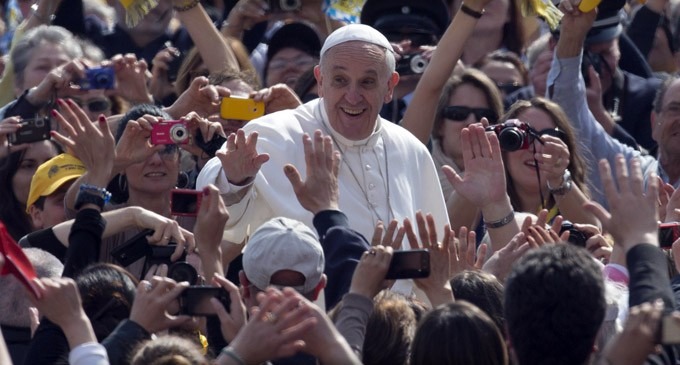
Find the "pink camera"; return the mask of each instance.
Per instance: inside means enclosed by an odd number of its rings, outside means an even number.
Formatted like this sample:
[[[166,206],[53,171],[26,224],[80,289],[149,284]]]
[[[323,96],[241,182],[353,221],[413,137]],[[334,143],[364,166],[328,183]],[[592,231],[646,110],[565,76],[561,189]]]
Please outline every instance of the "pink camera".
[[[185,121],[162,121],[153,125],[150,139],[153,145],[185,144],[189,143],[190,135],[187,127]]]

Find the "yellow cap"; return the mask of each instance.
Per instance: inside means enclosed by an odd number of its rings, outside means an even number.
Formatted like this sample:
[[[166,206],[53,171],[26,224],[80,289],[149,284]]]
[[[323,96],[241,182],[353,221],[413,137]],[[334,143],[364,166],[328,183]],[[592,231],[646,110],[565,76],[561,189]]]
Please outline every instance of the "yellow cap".
[[[39,166],[32,178],[28,199],[26,204],[27,212],[29,207],[35,203],[41,196],[48,196],[53,193],[66,182],[76,179],[86,172],[86,168],[80,160],[68,154],[61,154],[45,162]]]

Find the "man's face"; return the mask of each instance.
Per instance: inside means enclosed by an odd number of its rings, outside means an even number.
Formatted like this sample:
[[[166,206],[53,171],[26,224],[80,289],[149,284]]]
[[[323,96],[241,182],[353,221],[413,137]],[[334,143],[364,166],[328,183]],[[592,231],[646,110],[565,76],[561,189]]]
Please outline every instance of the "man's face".
[[[67,220],[64,207],[64,200],[66,192],[73,181],[66,183],[51,195],[45,197],[43,208],[41,209],[34,205],[29,208],[31,218],[33,224],[36,229],[43,229],[52,227]]]
[[[333,128],[343,136],[351,140],[361,140],[370,136],[374,129],[378,114],[383,104],[391,101],[394,88],[400,78],[396,72],[392,72],[387,68],[385,50],[376,45],[355,41],[343,43],[332,48],[325,54],[320,66],[315,67],[315,76],[318,83],[320,96],[323,97],[330,124]]]
[[[600,55],[604,63],[599,75],[601,82],[602,92],[605,93],[610,89],[613,81],[613,73],[616,69],[621,56],[617,38],[606,42],[597,43],[589,45],[587,48],[590,52]]]
[[[666,92],[663,99],[661,112],[654,116],[652,127],[652,137],[658,143],[661,154],[665,154],[672,158],[680,157],[680,80],[675,80],[670,86]]]

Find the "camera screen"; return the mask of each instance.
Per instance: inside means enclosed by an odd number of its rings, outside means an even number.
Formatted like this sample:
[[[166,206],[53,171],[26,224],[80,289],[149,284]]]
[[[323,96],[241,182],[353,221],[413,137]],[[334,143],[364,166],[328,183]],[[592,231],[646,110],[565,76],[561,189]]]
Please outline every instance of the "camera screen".
[[[229,311],[230,301],[229,295],[224,289],[219,287],[197,286],[193,286],[185,289],[181,295],[181,306],[180,313],[188,315],[199,316],[215,315],[216,314],[210,299],[212,298],[216,298],[220,301],[227,311]]]
[[[424,278],[429,276],[430,269],[429,256],[429,251],[425,250],[412,250],[408,251],[398,251],[394,252],[388,271],[386,275],[386,279]]]
[[[659,244],[661,248],[668,248],[672,247],[673,242],[680,238],[680,226],[676,223],[668,223],[666,224],[661,224],[659,227]]]
[[[172,209],[172,214],[179,215],[196,215],[198,211],[199,203],[199,196],[200,192],[191,190],[173,190],[172,193],[171,205]]]

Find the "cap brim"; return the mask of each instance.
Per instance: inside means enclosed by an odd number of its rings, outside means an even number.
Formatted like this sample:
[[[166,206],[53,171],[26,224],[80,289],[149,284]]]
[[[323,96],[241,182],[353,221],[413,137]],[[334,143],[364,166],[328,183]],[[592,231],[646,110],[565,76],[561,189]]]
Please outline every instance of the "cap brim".
[[[41,194],[39,196],[37,192],[35,192],[36,196],[30,195],[27,201],[26,207],[28,213],[28,208],[32,205],[38,200],[40,196],[48,196],[55,192],[62,186],[69,181],[74,180],[78,178],[83,175],[69,175],[71,176],[66,176],[59,179],[55,181],[45,190],[39,193]]]

